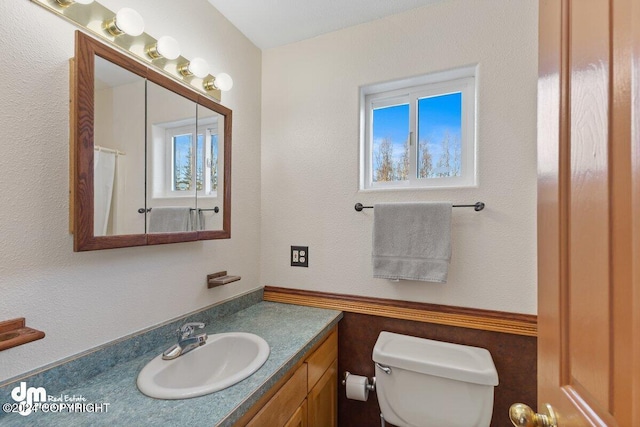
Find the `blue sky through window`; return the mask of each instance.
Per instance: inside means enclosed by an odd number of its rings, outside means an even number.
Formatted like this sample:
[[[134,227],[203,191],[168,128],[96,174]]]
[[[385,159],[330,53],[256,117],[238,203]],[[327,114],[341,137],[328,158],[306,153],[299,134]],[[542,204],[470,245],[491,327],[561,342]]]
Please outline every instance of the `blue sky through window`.
[[[409,104],[399,105],[375,109],[373,110],[373,135],[376,142],[384,138],[390,138],[394,147],[394,152],[397,148],[399,152],[407,140],[409,132]]]
[[[175,150],[176,165],[181,163],[186,164],[190,150],[191,146],[191,137],[190,133],[185,135],[179,135],[174,138]]]
[[[418,121],[419,140],[424,139],[429,139],[435,141],[441,141],[446,132],[455,137],[460,138],[461,134],[462,96],[460,92],[451,94],[419,99],[418,104],[419,113]]]
[[[428,151],[431,157],[431,169],[425,176],[429,177],[442,176],[460,176],[460,160],[462,116],[462,96],[460,92],[418,99],[417,136],[418,145],[417,162],[417,172],[420,177],[421,148],[426,142]],[[398,168],[402,161],[409,135],[409,104],[402,104],[392,106],[373,109],[373,180],[378,181],[376,172],[381,166],[382,162],[380,152],[383,141],[390,141],[393,153],[392,160],[394,168]],[[449,160],[447,163],[444,157],[443,140],[449,138]],[[397,172],[393,180],[399,180]]]
[[[376,171],[381,167],[382,160],[374,153],[380,153],[381,145],[385,139],[391,143],[392,151],[392,161],[395,163],[401,162],[405,150],[405,146],[408,142],[409,130],[409,104],[398,105],[380,108],[373,110],[373,170]],[[378,180],[374,171],[373,181]]]
[[[460,176],[462,111],[462,94],[459,92],[418,99],[418,162],[419,168],[425,143],[431,158],[432,168],[429,172],[425,172],[426,177],[449,176]],[[449,160],[443,157],[445,153],[445,139],[448,143]]]

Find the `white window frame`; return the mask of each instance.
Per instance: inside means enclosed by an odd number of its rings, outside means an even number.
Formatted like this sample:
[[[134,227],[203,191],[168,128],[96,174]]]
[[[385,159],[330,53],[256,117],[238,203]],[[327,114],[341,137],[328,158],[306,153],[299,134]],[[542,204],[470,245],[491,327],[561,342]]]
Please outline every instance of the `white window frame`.
[[[360,169],[359,190],[364,191],[406,189],[429,189],[477,187],[476,100],[476,81],[477,65],[410,78],[360,87]],[[454,177],[417,178],[417,134],[418,100],[429,97],[450,94],[453,93],[462,93],[461,142],[461,175]],[[410,143],[409,156],[410,168],[408,181],[373,182],[373,109],[402,104],[409,104],[409,119]]]

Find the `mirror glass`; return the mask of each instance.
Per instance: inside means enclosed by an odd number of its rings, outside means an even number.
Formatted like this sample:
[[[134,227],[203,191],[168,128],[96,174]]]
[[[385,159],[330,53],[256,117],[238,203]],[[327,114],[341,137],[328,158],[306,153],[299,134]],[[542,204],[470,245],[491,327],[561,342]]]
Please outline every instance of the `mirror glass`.
[[[70,155],[71,159],[70,223],[74,238],[74,251],[81,251],[230,238],[231,220],[231,163],[232,111],[218,103],[138,61],[78,31],[76,35],[76,55],[72,62],[71,79]]]
[[[148,233],[169,233],[198,231],[198,217],[196,207],[196,196],[198,188],[202,186],[203,169],[197,153],[202,147],[203,142],[198,130],[196,103],[151,81],[147,81],[147,195],[146,213]]]
[[[93,227],[95,236],[106,236],[145,233],[145,217],[138,213],[138,208],[145,205],[145,149],[144,145],[145,135],[145,82],[144,78],[98,56],[95,56],[94,101],[94,139],[93,150],[94,195]]]
[[[222,220],[223,216],[224,174],[224,116],[202,105],[197,105],[197,131],[198,139],[196,155],[197,173],[197,218],[198,230],[219,230],[223,228]]]

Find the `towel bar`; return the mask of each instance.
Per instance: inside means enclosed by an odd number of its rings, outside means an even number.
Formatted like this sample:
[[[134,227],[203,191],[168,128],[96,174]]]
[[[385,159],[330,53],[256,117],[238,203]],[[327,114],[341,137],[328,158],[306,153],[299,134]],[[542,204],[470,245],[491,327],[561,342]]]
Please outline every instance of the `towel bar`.
[[[465,205],[452,205],[452,207],[473,207],[475,211],[480,211],[484,209],[485,205],[483,202],[476,202],[475,204]],[[361,212],[364,209],[371,209],[375,207],[373,206],[365,206],[360,203],[356,203],[354,208],[357,212]]]
[[[219,207],[216,206],[216,207],[209,209],[200,209],[190,208],[191,211],[195,210],[202,211],[212,211],[216,213],[220,212],[219,211]],[[139,208],[137,212],[141,214],[145,213],[146,212],[150,212],[152,208],[146,208],[148,209],[143,208]]]

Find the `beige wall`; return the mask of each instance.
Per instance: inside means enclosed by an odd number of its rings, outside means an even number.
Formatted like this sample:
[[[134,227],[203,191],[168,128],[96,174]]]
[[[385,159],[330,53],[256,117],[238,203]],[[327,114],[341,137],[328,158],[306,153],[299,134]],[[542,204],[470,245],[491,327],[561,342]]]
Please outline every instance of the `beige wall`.
[[[232,228],[232,240],[212,241],[78,253],[72,252],[72,238],[68,233],[68,59],[73,56],[74,26],[27,0],[0,2],[0,36],[4,61],[0,68],[2,112],[0,118],[3,141],[0,159],[0,237],[0,320],[25,316],[29,325],[47,332],[45,339],[0,353],[0,381],[232,296],[259,287],[260,135],[261,52],[204,0],[177,2],[166,0],[101,0],[112,11],[127,6],[137,9],[145,19],[147,32],[156,37],[168,34],[179,40],[185,57],[203,56],[211,65],[213,73],[227,72],[234,77],[235,89],[223,95],[223,103],[234,110]],[[205,275],[220,270],[241,275],[242,280],[231,285],[210,290],[205,289]]]
[[[0,3],[0,33],[6,65],[0,66],[1,98],[5,107],[0,115],[4,144],[0,164],[0,237],[0,320],[25,316],[29,325],[47,332],[46,339],[0,353],[0,381],[262,285],[270,285],[529,313],[536,313],[535,232],[535,119],[537,4],[512,0],[453,0],[262,53],[203,0],[176,3],[168,0],[101,0],[112,11],[128,5],[144,15],[148,32],[157,37],[168,33],[180,41],[185,57],[203,56],[212,66],[213,73],[224,71],[234,76],[235,89],[223,95],[223,103],[234,111],[232,239],[74,254],[68,228],[68,60],[73,54],[73,26],[27,0]],[[358,86],[475,63],[479,63],[479,116],[478,120],[479,184],[478,189],[362,193],[358,191]],[[408,282],[396,283],[371,279],[371,212],[355,213],[353,204],[413,200],[485,201],[488,207],[479,215],[470,210],[455,211],[453,225],[453,258],[447,285]],[[240,282],[211,290],[205,289],[205,274],[224,269],[244,277]],[[289,267],[289,245],[310,245],[310,268]]]
[[[261,278],[262,284],[350,294],[536,314],[536,150],[537,3],[512,0],[451,0],[279,48],[263,52],[262,155],[262,223]],[[358,192],[359,86],[479,63],[477,134],[479,187],[474,189]],[[479,214],[470,209],[453,211],[453,254],[448,283],[392,282],[372,278],[371,257],[372,212],[355,213],[355,202],[438,201],[444,200],[460,203],[486,202],[487,208]],[[289,246],[309,245],[309,269],[289,266]]]

